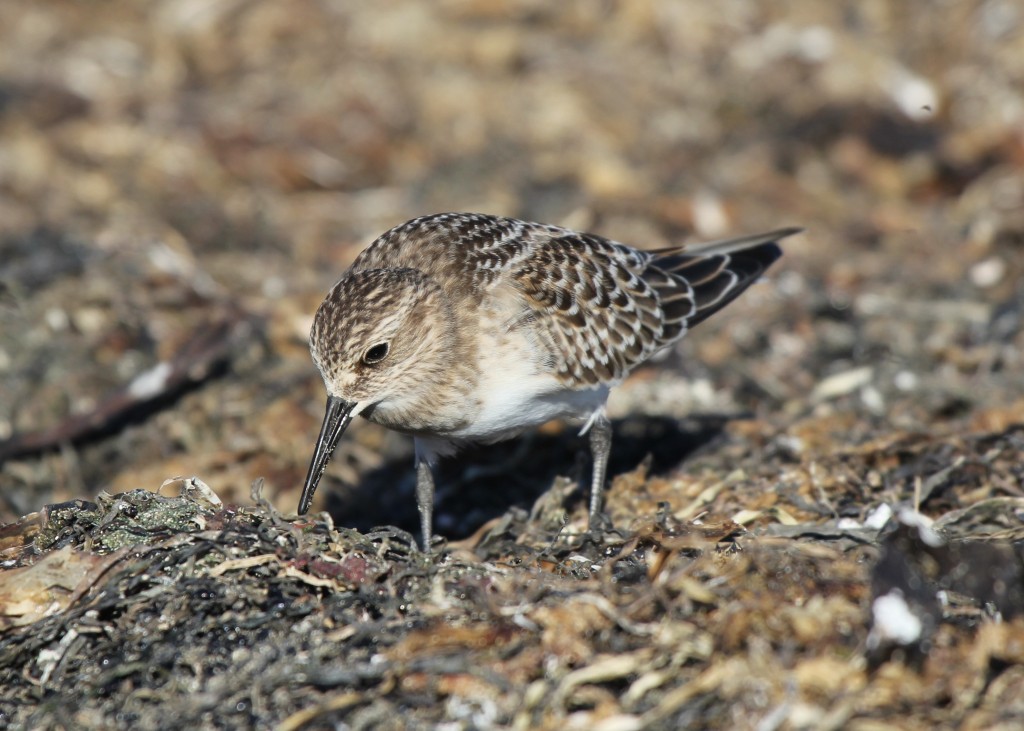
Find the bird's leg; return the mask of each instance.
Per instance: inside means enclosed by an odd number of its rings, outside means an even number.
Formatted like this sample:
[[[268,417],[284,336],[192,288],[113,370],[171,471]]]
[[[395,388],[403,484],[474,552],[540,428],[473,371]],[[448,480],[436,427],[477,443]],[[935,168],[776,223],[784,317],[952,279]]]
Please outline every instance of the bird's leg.
[[[432,467],[429,461],[417,455],[416,464],[416,497],[421,523],[422,546],[425,553],[430,553],[430,549],[432,534],[432,519],[434,495],[435,488]]]
[[[612,438],[612,427],[602,408],[591,419],[589,426],[589,436],[593,465],[592,483],[588,521],[588,527],[591,531],[601,524],[601,513],[603,493]]]

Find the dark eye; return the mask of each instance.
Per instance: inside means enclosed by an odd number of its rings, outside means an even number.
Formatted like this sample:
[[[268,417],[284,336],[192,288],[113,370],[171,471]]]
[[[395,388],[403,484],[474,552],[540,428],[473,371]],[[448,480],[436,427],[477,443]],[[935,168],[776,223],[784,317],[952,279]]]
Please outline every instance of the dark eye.
[[[362,359],[365,364],[372,365],[380,362],[388,355],[389,349],[389,344],[386,342],[382,342],[370,347],[364,354]]]

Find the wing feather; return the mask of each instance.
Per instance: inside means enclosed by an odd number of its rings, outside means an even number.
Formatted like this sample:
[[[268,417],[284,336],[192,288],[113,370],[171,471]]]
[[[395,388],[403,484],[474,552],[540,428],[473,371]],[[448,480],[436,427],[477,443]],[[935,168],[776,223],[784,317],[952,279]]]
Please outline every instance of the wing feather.
[[[656,352],[681,338],[689,329],[732,301],[760,276],[782,253],[773,237],[760,236],[717,243],[716,247],[693,253],[685,247],[645,253],[594,235],[547,230],[543,236],[536,236],[527,257],[509,269],[512,280],[534,315],[528,320],[539,336],[538,341],[553,349],[547,361],[555,363],[557,376],[570,388],[582,388],[615,383]],[[794,231],[777,231],[778,238]]]
[[[782,254],[776,242],[800,229],[781,229],[770,233],[698,245],[643,252],[601,237],[558,227],[481,214],[448,213],[416,218],[385,233],[355,259],[352,270],[401,266],[419,269],[436,278],[456,298],[466,302],[501,287],[513,287],[522,302],[522,311],[510,318],[507,330],[526,329],[537,346],[537,366],[553,373],[566,387],[575,389],[614,384],[657,351],[682,338],[689,329],[735,299]]]

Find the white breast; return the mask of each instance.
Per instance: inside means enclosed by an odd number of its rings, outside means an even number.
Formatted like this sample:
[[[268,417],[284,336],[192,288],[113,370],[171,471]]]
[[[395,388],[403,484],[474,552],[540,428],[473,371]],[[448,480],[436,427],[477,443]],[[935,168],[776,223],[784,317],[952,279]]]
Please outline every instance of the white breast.
[[[480,351],[480,377],[474,396],[479,407],[471,423],[451,435],[455,438],[486,442],[500,441],[556,418],[585,419],[606,403],[609,389],[605,386],[582,390],[567,390],[553,375],[539,371],[537,363],[543,360],[533,350],[533,344],[519,332],[507,333],[498,330],[493,336],[482,339]]]

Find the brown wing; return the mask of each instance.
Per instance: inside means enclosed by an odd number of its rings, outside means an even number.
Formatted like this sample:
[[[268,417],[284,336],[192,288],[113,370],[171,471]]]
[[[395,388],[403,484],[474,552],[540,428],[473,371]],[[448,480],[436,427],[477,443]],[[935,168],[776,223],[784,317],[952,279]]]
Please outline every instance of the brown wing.
[[[696,252],[679,248],[644,253],[597,236],[566,232],[536,242],[529,256],[510,272],[516,285],[526,296],[528,310],[519,322],[532,328],[546,352],[546,361],[563,382],[572,389],[615,383],[656,352],[681,338],[687,330],[734,300],[782,254],[775,240],[796,230],[785,230],[763,236],[720,243]]]
[[[614,383],[655,352],[682,337],[687,330],[733,300],[782,254],[775,241],[798,230],[786,229],[759,236],[713,243],[696,248],[673,248],[645,253],[598,236],[513,219],[474,213],[440,213],[411,220],[384,233],[356,258],[351,270],[405,267],[417,269],[430,275],[458,299],[483,296],[489,288],[509,284],[523,295],[524,309],[507,327],[526,328],[536,337],[542,363],[572,389]]]

